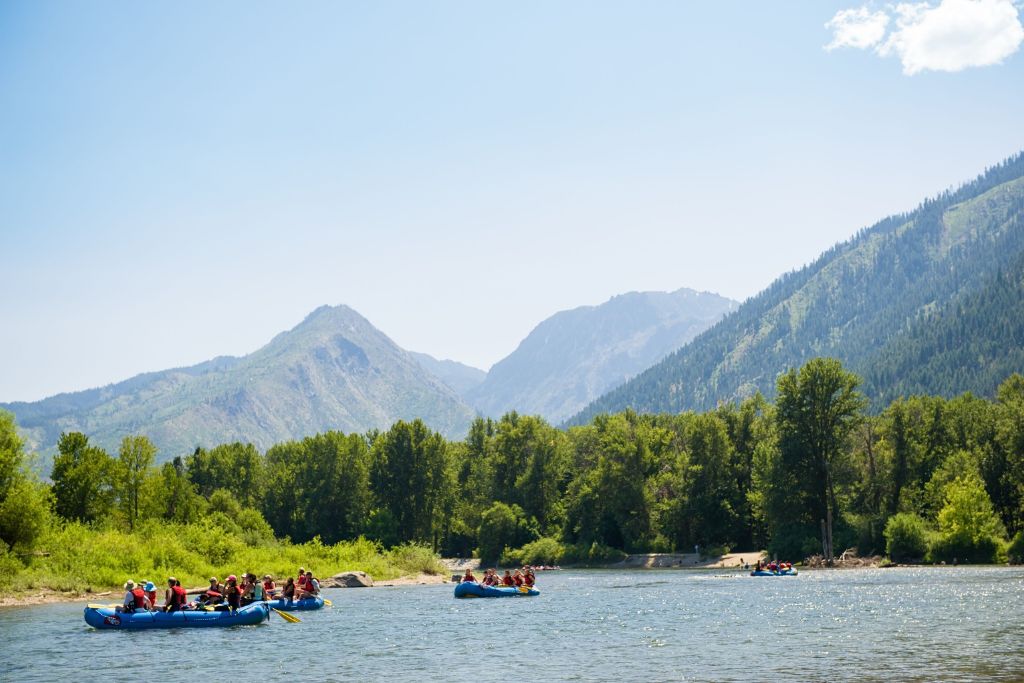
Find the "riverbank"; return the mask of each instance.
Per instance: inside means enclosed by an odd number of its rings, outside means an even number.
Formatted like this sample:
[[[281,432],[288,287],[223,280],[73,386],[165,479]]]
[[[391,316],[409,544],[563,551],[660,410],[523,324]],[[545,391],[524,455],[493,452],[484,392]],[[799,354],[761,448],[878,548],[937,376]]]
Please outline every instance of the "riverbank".
[[[621,569],[709,569],[742,568],[745,564],[754,565],[758,559],[765,559],[766,555],[764,551],[752,551],[743,553],[731,553],[713,556],[705,556],[695,553],[651,553],[630,555],[622,561],[607,565],[608,568]]]

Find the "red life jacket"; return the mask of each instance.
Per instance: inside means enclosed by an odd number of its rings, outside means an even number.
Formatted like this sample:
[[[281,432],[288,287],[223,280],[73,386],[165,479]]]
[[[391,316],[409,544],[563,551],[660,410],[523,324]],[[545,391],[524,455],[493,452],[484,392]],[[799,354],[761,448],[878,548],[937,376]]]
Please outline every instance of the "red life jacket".
[[[146,594],[142,587],[137,587],[131,591],[134,601],[134,606],[137,610],[145,607]]]
[[[512,579],[513,579],[514,584],[518,587],[523,585],[523,579],[521,575],[513,575]]]
[[[513,586],[514,582],[511,576],[503,576],[502,579],[502,585],[507,586]]]
[[[172,588],[173,592],[173,603],[178,606],[183,606],[187,604],[187,594],[184,588],[176,585]]]
[[[155,590],[151,591],[145,592],[150,601],[151,605],[155,605],[156,603],[156,591]]]

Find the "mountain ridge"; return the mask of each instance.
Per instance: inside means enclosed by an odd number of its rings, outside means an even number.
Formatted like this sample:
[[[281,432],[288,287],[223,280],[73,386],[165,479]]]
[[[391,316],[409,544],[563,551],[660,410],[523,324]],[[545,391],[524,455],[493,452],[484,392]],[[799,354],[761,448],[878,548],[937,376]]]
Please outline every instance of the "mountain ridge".
[[[866,378],[864,389],[877,407],[891,398],[893,380],[871,372],[902,344],[914,343],[907,331],[922,314],[954,305],[957,300],[983,289],[997,269],[1011,269],[1014,256],[1024,250],[1024,156],[1022,152],[987,170],[973,180],[922,202],[915,210],[890,216],[826,251],[808,265],[779,277],[762,292],[743,303],[737,311],[634,379],[599,398],[567,422],[577,425],[596,414],[630,408],[644,412],[700,410],[759,391],[771,397],[778,374],[815,356],[833,355]],[[938,393],[995,390],[977,371],[956,384],[940,389],[939,375],[932,381],[905,386],[904,390]],[[956,374],[957,368],[944,367],[942,375]],[[984,336],[992,331],[980,328],[972,334]],[[1011,335],[1004,340],[1012,347],[1015,338]]]
[[[14,413],[31,446],[51,453],[61,431],[82,431],[104,448],[115,450],[120,437],[130,433],[145,433],[156,443],[164,459],[189,452],[195,447],[242,439],[264,449],[278,442],[331,429],[353,432],[389,427],[395,420],[420,418],[442,433],[461,436],[475,414],[448,386],[422,368],[418,362],[354,310],[343,306],[319,306],[292,329],[276,334],[267,344],[242,357],[223,356],[189,367],[146,373],[100,388],[62,394],[33,403],[3,404]]]
[[[558,312],[538,324],[520,343],[514,351],[492,367],[483,382],[464,396],[482,414],[496,417],[510,410],[541,415],[553,422],[561,421],[609,388],[626,380],[685,343],[738,304],[714,293],[681,288],[672,292],[630,292],[614,296],[602,304],[581,306]]]

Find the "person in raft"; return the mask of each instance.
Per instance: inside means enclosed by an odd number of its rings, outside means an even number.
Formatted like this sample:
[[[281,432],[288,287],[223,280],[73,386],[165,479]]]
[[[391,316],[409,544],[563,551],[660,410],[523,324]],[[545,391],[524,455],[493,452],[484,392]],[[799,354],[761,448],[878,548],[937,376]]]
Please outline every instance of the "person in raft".
[[[296,579],[296,593],[297,597],[301,595],[301,592],[305,590],[305,585],[306,579],[305,574],[305,570],[303,567],[299,567]]]
[[[536,580],[534,572],[530,565],[525,565],[523,572],[523,577],[524,585],[530,588],[534,587]]]
[[[147,597],[155,610],[156,607],[156,586],[150,580],[144,580],[139,584],[142,585]]]
[[[148,598],[142,586],[136,586],[133,580],[129,579],[124,586],[126,592],[122,604],[116,608],[116,612],[133,612],[139,609],[151,610],[153,604]]]
[[[305,572],[305,580],[302,588],[298,592],[297,598],[300,599],[315,597],[320,593],[320,589],[319,582],[313,577],[313,573],[310,571]]]
[[[481,585],[488,586],[496,586],[499,584],[499,580],[496,574],[496,572],[493,568],[485,569],[485,574]]]
[[[249,576],[251,597],[253,601],[262,601],[266,599],[266,594],[262,583],[254,573],[250,573]]]
[[[270,574],[266,574],[263,578],[263,588],[266,595],[266,599],[271,600],[275,598],[277,590],[275,582]]]
[[[296,591],[296,584],[293,577],[289,577],[282,591],[281,597],[290,603],[294,600]]]
[[[184,610],[188,602],[186,592],[177,579],[173,577],[168,577],[168,587],[165,593],[164,612],[171,612]]]
[[[516,569],[512,577],[514,585],[518,588],[523,586],[524,580],[522,572],[518,569]]]
[[[198,602],[202,605],[215,605],[221,603],[223,600],[224,587],[221,585],[216,577],[210,577],[210,584],[205,592],[199,596]]]
[[[237,579],[235,575],[230,575],[226,581],[224,595],[230,610],[236,610],[240,607],[241,591],[237,584]]]
[[[472,582],[477,583],[477,579],[473,574],[471,568],[467,567],[464,574],[462,578],[462,582]]]
[[[501,586],[515,586],[514,580],[511,574],[510,570],[505,570],[504,574],[501,580]]]

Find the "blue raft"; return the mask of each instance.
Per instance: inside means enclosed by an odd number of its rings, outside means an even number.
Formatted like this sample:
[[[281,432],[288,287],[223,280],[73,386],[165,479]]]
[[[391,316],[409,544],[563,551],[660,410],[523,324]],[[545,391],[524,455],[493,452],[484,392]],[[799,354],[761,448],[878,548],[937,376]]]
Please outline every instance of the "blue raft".
[[[797,569],[788,569],[780,571],[772,571],[765,569],[757,571],[751,571],[749,576],[797,576],[798,574]]]
[[[268,602],[269,607],[284,611],[298,611],[317,610],[323,608],[325,604],[324,599],[319,596],[314,597],[309,597],[298,600],[290,600],[282,598],[275,599]]]
[[[455,598],[486,598],[509,597],[527,597],[540,595],[540,591],[535,588],[530,588],[526,590],[521,590],[515,587],[497,586],[484,586],[478,583],[469,581],[471,582],[462,582],[456,585],[454,591]]]
[[[85,621],[91,626],[101,629],[134,629],[200,627],[225,627],[243,625],[254,625],[269,619],[270,610],[266,602],[256,602],[234,611],[214,611],[192,610],[169,612],[156,611],[116,612],[114,608],[106,607],[86,607],[84,611]]]

